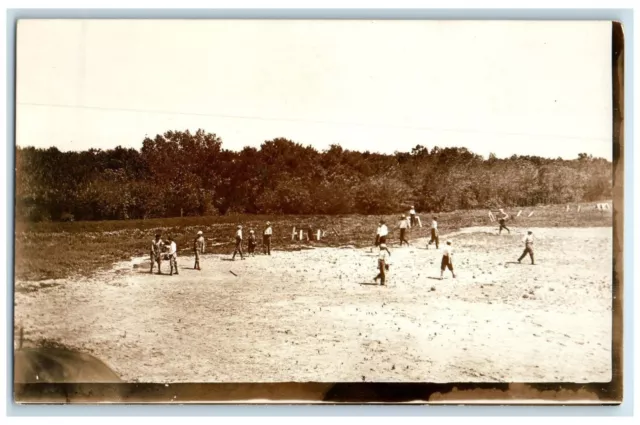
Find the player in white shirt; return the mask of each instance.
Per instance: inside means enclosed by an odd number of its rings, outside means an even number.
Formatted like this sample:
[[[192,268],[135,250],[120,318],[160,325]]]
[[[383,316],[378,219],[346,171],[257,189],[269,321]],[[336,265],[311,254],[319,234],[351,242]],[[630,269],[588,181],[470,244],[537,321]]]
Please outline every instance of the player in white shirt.
[[[430,244],[435,243],[437,250],[439,247],[439,233],[438,228],[437,217],[433,217],[432,223],[431,226],[431,238],[427,245],[427,249],[428,249]]]
[[[415,207],[412,205],[409,212],[410,220],[410,227],[415,227],[416,223],[416,214]]]
[[[389,267],[389,258],[391,254],[387,247],[385,243],[381,243],[379,247],[380,249],[378,260],[378,267],[379,271],[378,275],[374,279],[374,283],[379,279],[381,280],[381,285],[385,285],[386,273]]]
[[[409,223],[405,215],[402,215],[398,224],[398,225],[400,229],[400,246],[402,246],[403,242],[407,244],[408,245],[410,245],[409,242],[406,237],[406,231],[409,226]]]
[[[263,233],[263,253],[266,255],[271,255],[271,239],[273,231],[270,222],[266,222],[266,227]]]
[[[534,255],[533,248],[534,238],[532,233],[533,232],[529,230],[527,235],[522,240],[525,244],[525,248],[522,254],[517,261],[520,263],[528,253],[530,257],[532,266],[534,263]]]
[[[451,242],[449,239],[442,251],[443,254],[441,264],[441,274],[440,279],[443,279],[444,272],[447,267],[452,273],[454,279],[456,277],[453,266],[452,259],[453,251],[451,246]]]
[[[386,242],[386,238],[388,234],[388,229],[385,223],[385,220],[380,220],[379,225],[377,229],[376,236],[376,240],[375,245],[378,246],[381,244],[385,244]]]
[[[235,257],[237,253],[239,253],[243,261],[244,259],[242,248],[243,237],[242,230],[242,226],[238,224],[235,237],[236,244],[232,258],[232,260],[235,260]]]
[[[178,275],[177,256],[177,246],[175,241],[173,237],[169,237],[168,240],[170,242],[169,251],[167,255],[170,263],[170,275],[173,275],[175,269],[175,274]]]

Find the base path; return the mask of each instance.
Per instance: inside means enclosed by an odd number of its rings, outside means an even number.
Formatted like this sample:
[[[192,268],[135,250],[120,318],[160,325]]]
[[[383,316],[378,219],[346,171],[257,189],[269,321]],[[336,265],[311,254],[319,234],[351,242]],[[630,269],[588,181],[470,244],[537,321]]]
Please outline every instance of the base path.
[[[612,228],[534,228],[536,265],[532,266],[527,256],[520,265],[516,261],[523,249],[522,234],[497,234],[497,228],[471,228],[452,235],[457,280],[446,271],[444,280],[438,280],[441,253],[432,246],[425,250],[426,240],[412,241],[413,247],[393,247],[387,287],[374,285],[378,249],[323,248],[293,252],[274,251],[272,256],[258,256],[232,262],[229,256],[203,255],[201,271],[193,270],[193,257],[179,257],[179,276],[149,275],[148,261],[121,264],[113,270],[79,281],[16,283],[15,326],[23,326],[27,342],[45,338],[87,351],[104,361],[127,382],[281,382],[285,381],[366,382],[605,382],[611,380],[612,300]]]

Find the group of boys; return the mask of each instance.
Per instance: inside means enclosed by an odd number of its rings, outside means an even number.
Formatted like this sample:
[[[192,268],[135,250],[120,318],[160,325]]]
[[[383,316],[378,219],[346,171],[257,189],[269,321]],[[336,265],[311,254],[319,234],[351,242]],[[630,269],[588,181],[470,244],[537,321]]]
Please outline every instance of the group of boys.
[[[244,255],[242,247],[243,243],[243,229],[242,225],[238,225],[236,229],[235,238],[235,248],[232,256],[232,260],[235,260],[236,255],[240,254],[240,258],[244,260]],[[263,234],[263,255],[271,255],[271,239],[273,234],[273,230],[270,222],[267,222]],[[248,241],[248,254],[255,257],[255,249],[257,245],[255,232],[252,228],[249,232]]]
[[[158,274],[163,274],[161,266],[163,260],[168,260],[170,264],[170,275],[179,274],[177,263],[177,245],[175,239],[171,236],[167,237],[167,243],[161,239],[162,234],[156,233],[155,238],[151,243],[151,248],[150,252],[151,262],[150,273],[153,273],[154,266],[157,264],[158,270]],[[200,261],[201,255],[205,253],[205,239],[202,231],[198,231],[193,243],[193,249],[195,257],[194,270],[201,270]],[[263,234],[263,251],[265,255],[271,255],[271,239],[273,232],[270,222],[267,222]],[[242,226],[238,224],[235,236],[236,240],[236,244],[232,259],[233,261],[238,252],[243,260],[244,256],[242,249],[243,236],[242,231]],[[255,255],[256,240],[254,231],[250,230],[248,241],[248,251],[249,255]]]
[[[391,253],[386,244],[386,238],[388,234],[388,229],[384,220],[380,220],[376,235],[375,245],[379,247],[378,266],[379,274],[373,279],[376,283],[380,279],[381,285],[385,285],[386,273],[389,269]],[[448,239],[445,246],[442,251],[442,257],[440,267],[440,279],[442,280],[446,269],[451,271],[453,278],[456,277],[453,266],[452,258],[453,254],[452,242]],[[403,243],[410,244],[406,238],[406,229],[410,226],[414,226],[416,221],[416,216],[414,207],[412,206],[410,212],[410,221],[407,221],[406,216],[402,215],[398,225],[400,229],[400,247]],[[534,260],[533,243],[534,243],[533,232],[529,230],[523,240],[525,247],[524,251],[517,261],[520,263],[528,254],[531,260],[531,264],[535,264]],[[430,231],[431,237],[427,245],[427,250],[430,245],[435,243],[437,249],[439,249],[439,237],[437,217],[433,217]],[[506,221],[509,216],[503,209],[500,209],[499,224],[499,235],[504,228],[510,234],[510,230],[506,225]]]

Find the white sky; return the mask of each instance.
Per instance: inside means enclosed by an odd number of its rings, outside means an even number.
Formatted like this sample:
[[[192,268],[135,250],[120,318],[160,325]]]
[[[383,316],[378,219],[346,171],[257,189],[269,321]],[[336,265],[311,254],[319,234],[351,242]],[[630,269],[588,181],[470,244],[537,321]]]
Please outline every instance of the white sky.
[[[107,149],[118,145],[140,148],[145,135],[153,136],[168,130],[203,129],[221,136],[224,147],[236,150],[282,136],[323,150],[335,142],[347,149],[387,152],[408,151],[418,143],[428,147],[463,146],[483,156],[493,152],[502,157],[517,154],[575,158],[580,151],[611,159],[611,26],[610,22],[310,21],[203,20],[199,21],[117,20],[20,20],[17,38],[17,142],[18,146],[57,147],[62,150]]]

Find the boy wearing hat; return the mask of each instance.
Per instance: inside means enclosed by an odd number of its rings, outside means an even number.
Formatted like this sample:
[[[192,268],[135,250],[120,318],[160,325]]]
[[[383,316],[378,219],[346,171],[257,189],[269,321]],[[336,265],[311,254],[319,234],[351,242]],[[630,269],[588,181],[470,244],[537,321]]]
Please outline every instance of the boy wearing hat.
[[[391,254],[387,247],[385,243],[381,243],[379,247],[380,251],[378,259],[378,265],[379,271],[378,275],[373,279],[376,284],[379,278],[381,281],[381,285],[385,285],[386,272],[389,268],[389,258]]]
[[[162,256],[162,252],[164,248],[164,243],[161,239],[161,233],[156,233],[154,241],[152,239],[150,254],[151,260],[151,264],[150,273],[153,273],[154,263],[157,263],[158,267],[158,274],[162,274],[161,269]]]
[[[388,229],[385,223],[385,220],[380,220],[379,225],[377,229],[376,235],[375,246],[379,246],[381,244],[385,244],[386,242],[386,238],[388,234]]]
[[[194,269],[201,270],[200,265],[200,255],[205,253],[205,239],[202,231],[198,231],[197,235],[194,241],[194,246],[195,260]]]
[[[437,250],[439,247],[439,235],[438,228],[437,217],[433,217],[432,223],[431,226],[431,238],[426,247],[428,249],[430,244],[435,243]]]
[[[238,224],[235,239],[236,243],[232,259],[233,260],[235,260],[235,257],[238,252],[240,255],[242,260],[244,260],[244,258],[242,248],[243,235],[242,234],[242,226]]]
[[[448,268],[452,273],[454,279],[456,276],[453,267],[452,261],[452,257],[453,253],[451,245],[452,244],[450,240],[446,240],[446,245],[443,249],[443,254],[441,264],[441,273],[440,280],[442,280],[445,269]]]
[[[398,223],[400,230],[400,246],[402,246],[403,242],[407,244],[408,245],[410,245],[407,239],[406,238],[406,231],[409,226],[409,223],[404,214],[402,214],[400,219],[399,224]]]
[[[177,258],[177,246],[175,241],[173,237],[169,237],[168,240],[170,242],[169,251],[167,255],[170,263],[170,276],[173,275],[175,269],[175,274],[178,275]]]
[[[255,248],[257,244],[256,241],[255,233],[253,229],[252,228],[249,232],[248,243],[248,251],[249,255],[254,256],[255,256]]]
[[[532,266],[534,263],[534,257],[533,246],[534,240],[533,235],[531,230],[529,230],[527,235],[523,238],[523,242],[525,243],[525,248],[522,254],[517,261],[520,263],[528,253],[530,257]]]
[[[271,255],[271,239],[273,231],[272,230],[271,223],[267,221],[266,226],[266,227],[263,233],[263,253],[266,255]]]
[[[499,234],[501,234],[502,229],[503,229],[507,230],[510,235],[510,229],[508,229],[506,225],[506,221],[509,217],[507,213],[502,209],[499,209],[501,215],[499,219],[499,226],[500,224],[499,230]]]

